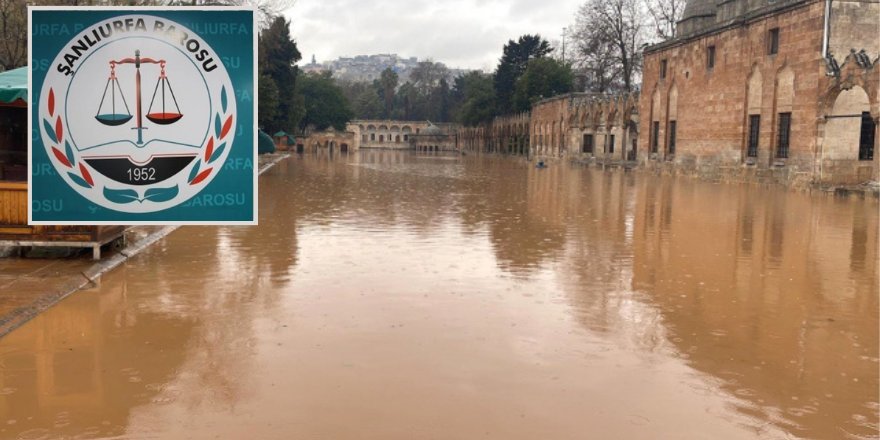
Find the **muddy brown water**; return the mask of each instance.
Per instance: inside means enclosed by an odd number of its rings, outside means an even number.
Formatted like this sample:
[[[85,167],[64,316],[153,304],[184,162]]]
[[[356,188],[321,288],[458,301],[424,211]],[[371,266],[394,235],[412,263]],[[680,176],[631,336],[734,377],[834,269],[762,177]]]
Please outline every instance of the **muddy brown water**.
[[[537,439],[698,439],[877,438],[878,423],[878,201],[810,195],[772,187],[722,184],[555,164],[539,170],[518,159],[373,151],[339,157],[301,155],[282,162],[260,179],[260,227],[184,227],[102,279],[100,285],[77,293],[0,340],[0,439],[32,438]]]

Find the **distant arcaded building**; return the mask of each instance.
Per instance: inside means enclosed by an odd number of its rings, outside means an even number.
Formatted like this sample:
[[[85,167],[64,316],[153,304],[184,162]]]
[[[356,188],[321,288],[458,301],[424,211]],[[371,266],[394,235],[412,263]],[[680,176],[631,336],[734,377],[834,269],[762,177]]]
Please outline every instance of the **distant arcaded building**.
[[[711,176],[774,181],[789,184],[855,184],[878,178],[880,160],[877,153],[880,82],[880,2],[875,0],[688,0],[676,39],[646,48],[644,55],[643,85],[639,102],[639,162],[654,168],[683,170]]]
[[[433,126],[439,129],[442,133],[451,134],[457,129],[457,124],[442,123],[434,124],[429,121],[370,120],[352,120],[347,125],[347,131],[354,133],[356,148],[398,149],[411,149],[415,148],[411,141],[411,137],[421,134],[423,130]]]

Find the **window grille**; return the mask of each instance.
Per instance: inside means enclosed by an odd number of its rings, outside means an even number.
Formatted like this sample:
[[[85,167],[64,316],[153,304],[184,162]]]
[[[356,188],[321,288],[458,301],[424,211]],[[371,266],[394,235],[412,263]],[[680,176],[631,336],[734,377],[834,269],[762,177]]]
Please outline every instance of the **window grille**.
[[[582,152],[585,153],[593,153],[594,147],[593,142],[593,135],[591,134],[584,134],[583,137]]]
[[[749,115],[749,131],[747,151],[747,156],[753,158],[757,157],[759,136],[760,130],[760,115]]]
[[[651,147],[651,153],[657,153],[658,149],[659,139],[659,121],[655,121],[652,123],[651,142],[650,149]]]
[[[859,160],[873,160],[874,156],[875,130],[875,124],[869,112],[863,112],[862,116],[860,137],[859,146]]]
[[[777,150],[776,158],[788,158],[789,154],[791,117],[791,113],[779,113],[778,133]]]

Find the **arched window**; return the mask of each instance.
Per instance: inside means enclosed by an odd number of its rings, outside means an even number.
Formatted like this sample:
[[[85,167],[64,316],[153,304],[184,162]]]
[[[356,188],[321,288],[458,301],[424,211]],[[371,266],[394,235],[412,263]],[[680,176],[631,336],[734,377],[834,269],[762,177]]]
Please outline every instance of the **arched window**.
[[[794,87],[794,73],[791,68],[786,67],[778,73],[776,84],[777,85],[776,94],[776,114],[777,118],[776,129],[776,158],[781,159],[788,158],[791,134]]]
[[[666,128],[667,134],[667,142],[666,146],[668,155],[675,155],[676,150],[677,114],[677,102],[678,94],[677,87],[674,83],[668,92],[667,105],[667,124]]]
[[[761,72],[756,65],[748,81],[747,108],[748,120],[746,150],[746,157],[753,158],[757,158],[760,140],[760,134],[763,86]]]
[[[650,117],[651,122],[650,129],[650,140],[649,151],[652,153],[657,153],[659,148],[659,141],[660,121],[661,111],[660,94],[659,89],[655,89],[651,99],[651,113]]]
[[[875,123],[870,113],[870,102],[867,94],[863,88],[857,85],[848,90],[841,91],[835,99],[831,109],[830,118],[826,119],[825,131],[822,150],[823,160],[857,160],[868,161],[873,160],[874,155],[875,131]]]

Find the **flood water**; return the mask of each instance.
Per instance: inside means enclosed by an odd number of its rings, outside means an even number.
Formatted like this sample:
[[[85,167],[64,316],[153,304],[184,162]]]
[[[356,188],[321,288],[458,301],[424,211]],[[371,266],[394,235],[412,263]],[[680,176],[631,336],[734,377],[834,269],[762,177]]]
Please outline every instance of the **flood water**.
[[[811,195],[773,187],[725,184],[555,164],[540,170],[519,159],[366,151],[348,156],[293,156],[261,176],[259,227],[184,227],[104,277],[99,286],[77,293],[0,340],[0,438],[33,438],[536,439],[697,439],[878,438],[878,201]]]

